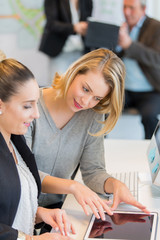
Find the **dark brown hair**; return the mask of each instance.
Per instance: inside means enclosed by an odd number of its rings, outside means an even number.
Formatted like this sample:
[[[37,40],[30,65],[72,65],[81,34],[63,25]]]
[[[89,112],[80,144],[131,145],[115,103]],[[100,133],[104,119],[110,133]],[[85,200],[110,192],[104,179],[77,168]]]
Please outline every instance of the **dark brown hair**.
[[[18,93],[19,86],[21,86],[29,80],[34,79],[34,75],[32,73],[26,66],[14,59],[5,59],[0,62],[0,99],[4,102],[8,101],[10,97]]]

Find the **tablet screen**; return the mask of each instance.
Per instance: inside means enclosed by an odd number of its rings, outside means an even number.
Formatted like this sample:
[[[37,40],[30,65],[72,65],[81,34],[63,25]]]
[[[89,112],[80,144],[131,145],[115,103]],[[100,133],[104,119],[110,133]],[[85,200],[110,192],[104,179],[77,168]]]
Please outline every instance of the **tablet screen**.
[[[85,239],[96,239],[94,238],[103,239],[112,239],[116,240],[120,239],[137,240],[149,240],[154,239],[156,228],[157,218],[157,214],[153,213],[149,215],[145,214],[146,213],[124,212],[115,212],[112,217],[107,214],[105,214],[105,221],[99,220],[97,219],[93,216],[91,220],[90,225],[88,229],[88,233],[86,235]]]

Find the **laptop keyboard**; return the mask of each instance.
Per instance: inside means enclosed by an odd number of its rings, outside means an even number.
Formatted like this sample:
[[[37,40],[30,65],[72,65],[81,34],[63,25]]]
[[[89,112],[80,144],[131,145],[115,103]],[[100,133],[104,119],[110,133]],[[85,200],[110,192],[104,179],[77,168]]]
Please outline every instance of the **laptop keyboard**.
[[[138,178],[138,172],[119,172],[115,173],[111,173],[110,175],[117,179],[126,184],[132,194],[136,199],[138,202],[138,181],[139,183]]]

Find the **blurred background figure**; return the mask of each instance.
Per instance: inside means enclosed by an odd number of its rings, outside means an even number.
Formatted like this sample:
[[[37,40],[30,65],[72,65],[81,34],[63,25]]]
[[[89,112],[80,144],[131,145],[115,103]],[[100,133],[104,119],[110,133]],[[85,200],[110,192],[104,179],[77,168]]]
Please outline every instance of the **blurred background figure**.
[[[123,9],[124,15],[126,22],[121,26],[119,34],[119,45],[117,48],[117,52],[118,56],[122,57],[126,67],[125,96],[125,108],[135,107],[138,110],[142,118],[141,120],[144,127],[145,135],[145,139],[150,139],[158,121],[157,116],[160,112],[160,54],[160,22],[146,15],[146,0],[123,0]]]
[[[86,33],[88,25],[87,21],[87,17],[91,16],[92,8],[92,0],[44,0],[44,7],[46,18],[46,23],[42,37],[39,49],[50,57],[50,85],[52,82],[52,80],[56,72],[61,73],[65,72],[70,64],[76,60],[85,52],[90,51],[85,48],[84,43],[84,37]]]

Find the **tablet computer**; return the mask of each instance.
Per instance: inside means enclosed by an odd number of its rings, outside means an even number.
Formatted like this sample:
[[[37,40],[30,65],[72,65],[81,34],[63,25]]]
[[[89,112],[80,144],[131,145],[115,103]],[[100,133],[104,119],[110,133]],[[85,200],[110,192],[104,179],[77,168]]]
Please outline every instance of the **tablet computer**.
[[[85,235],[84,240],[99,239],[121,240],[155,240],[158,218],[158,213],[154,212],[152,212],[148,214],[142,212],[114,211],[114,215],[110,216],[106,213],[105,214],[105,221],[100,220],[96,219],[94,215],[92,215],[91,220],[88,227]]]
[[[114,51],[118,43],[119,28],[120,28],[119,26],[112,24],[101,22],[94,21],[92,18],[88,18],[88,29],[85,38],[85,44],[87,47],[94,48],[101,48],[101,47],[109,49],[113,51]]]

